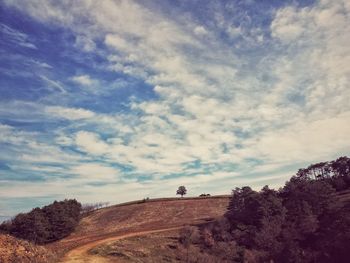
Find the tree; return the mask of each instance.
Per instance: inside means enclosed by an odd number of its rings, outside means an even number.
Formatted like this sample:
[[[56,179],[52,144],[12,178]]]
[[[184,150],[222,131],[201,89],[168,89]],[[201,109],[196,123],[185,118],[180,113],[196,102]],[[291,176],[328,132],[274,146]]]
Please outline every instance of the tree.
[[[80,219],[81,204],[75,200],[66,200],[58,202],[56,201],[49,205],[42,208],[36,208],[28,213],[20,213],[9,222],[0,225],[0,230],[1,230],[16,237],[28,240],[38,244],[43,244],[55,241],[69,235],[75,228],[78,224]]]
[[[177,195],[181,195],[182,198],[184,194],[185,196],[187,192],[187,188],[186,190],[185,186],[179,186],[179,187],[176,193]]]
[[[334,161],[311,164],[306,168],[300,169],[296,175],[286,182],[285,186],[277,191],[266,186],[260,191],[256,191],[247,186],[233,190],[227,211],[221,221],[209,222],[201,232],[201,239],[191,244],[199,245],[208,257],[202,261],[198,260],[192,262],[267,262],[306,263],[317,262],[321,263],[340,262],[349,262],[350,254],[350,203],[347,191],[339,192],[350,188],[350,157],[341,157]]]
[[[277,192],[265,186],[260,192],[256,192],[249,187],[236,188],[233,192],[226,215],[231,228],[234,239],[241,245],[250,248],[260,249],[274,252],[277,251],[280,245],[277,238],[280,234],[285,220],[286,210],[283,206],[282,201]]]

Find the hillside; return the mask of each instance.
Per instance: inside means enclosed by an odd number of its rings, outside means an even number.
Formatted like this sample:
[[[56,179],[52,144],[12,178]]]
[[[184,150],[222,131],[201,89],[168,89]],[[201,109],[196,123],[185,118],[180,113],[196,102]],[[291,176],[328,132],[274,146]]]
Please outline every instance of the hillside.
[[[61,258],[61,262],[149,262],[137,260],[148,258],[156,261],[167,258],[171,262],[178,262],[179,253],[183,253],[176,243],[182,228],[187,225],[200,225],[221,217],[227,210],[229,196],[214,196],[201,198],[173,198],[153,199],[145,202],[141,200],[112,206],[94,211],[82,219],[74,232],[67,237],[57,242],[50,244],[45,247],[36,246],[28,242],[5,235],[0,235],[0,262],[15,262],[14,258],[19,262],[55,262],[52,250]],[[333,205],[342,206],[350,201],[350,191],[346,190],[337,194],[338,202]]]
[[[227,211],[229,196],[216,196],[207,198],[159,199],[145,202],[139,201],[113,206],[98,210],[83,218],[75,232],[68,237],[50,246],[64,255],[61,262],[164,262],[181,262],[186,253],[177,241],[184,226],[189,225],[200,225],[217,219]],[[335,206],[341,207],[350,201],[350,190],[337,193]],[[192,253],[198,256],[201,252],[199,246],[192,246]]]
[[[67,252],[85,248],[83,252],[107,241],[115,240],[123,236],[131,236],[144,233],[150,233],[155,230],[174,229],[187,225],[200,224],[210,221],[223,215],[226,210],[229,200],[229,196],[216,196],[208,198],[175,198],[150,200],[146,202],[136,202],[108,207],[95,211],[81,220],[76,230],[69,237],[47,246],[62,254]]]

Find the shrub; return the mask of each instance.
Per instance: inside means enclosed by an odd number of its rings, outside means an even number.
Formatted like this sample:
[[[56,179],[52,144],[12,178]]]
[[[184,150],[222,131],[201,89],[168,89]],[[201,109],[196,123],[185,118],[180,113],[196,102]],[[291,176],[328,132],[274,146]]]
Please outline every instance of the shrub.
[[[28,213],[23,213],[19,214],[9,222],[0,225],[0,229],[16,237],[34,242],[34,243],[41,244],[52,242],[60,239],[70,234],[75,228],[80,220],[81,204],[75,200],[66,200],[59,202],[55,201],[54,203],[42,208],[36,208]]]
[[[201,237],[203,241],[203,243],[206,247],[210,247],[209,248],[214,246],[215,242],[212,234],[210,230],[206,228],[201,232]]]
[[[350,185],[350,158],[342,157],[334,161],[315,164],[301,170],[286,183],[284,187],[277,191],[270,189],[266,186],[260,191],[255,191],[248,187],[237,188],[233,190],[227,212],[223,218],[208,224],[201,230],[201,236],[199,244],[204,256],[203,260],[218,262],[301,262],[318,262],[322,263],[333,262],[348,262],[350,257],[350,205],[346,194],[340,198],[338,191],[348,189]],[[194,251],[192,242],[187,245],[190,251]],[[197,263],[202,259],[197,257]]]
[[[191,226],[187,226],[180,230],[179,241],[184,247],[188,247],[190,244],[199,242],[199,236],[198,229],[195,227]]]

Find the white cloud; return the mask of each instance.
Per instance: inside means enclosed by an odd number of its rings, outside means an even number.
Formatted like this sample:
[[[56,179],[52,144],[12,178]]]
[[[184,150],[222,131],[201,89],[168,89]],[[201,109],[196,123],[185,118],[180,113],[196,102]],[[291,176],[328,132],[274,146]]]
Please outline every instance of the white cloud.
[[[84,86],[90,86],[96,83],[97,81],[93,79],[88,75],[79,75],[72,77],[72,80],[77,83]]]
[[[230,38],[234,39],[235,38],[241,34],[242,34],[241,29],[240,27],[230,26],[228,26],[226,30],[226,31]]]
[[[49,115],[53,117],[64,118],[62,119],[73,120],[89,119],[96,116],[94,112],[85,109],[79,108],[69,108],[58,106],[48,106],[45,108],[45,112]]]
[[[35,65],[39,66],[39,67],[48,69],[52,69],[52,66],[44,62],[39,61],[39,60],[32,59],[28,60]]]
[[[92,39],[85,35],[79,35],[77,36],[76,37],[75,46],[80,49],[81,49],[86,52],[91,52],[95,50],[96,50],[96,45],[94,41]]]
[[[84,157],[64,151],[59,147],[45,140],[40,133],[20,130],[11,126],[0,124],[0,142],[3,145],[7,145],[4,151],[0,151],[0,158],[4,161],[14,163],[13,167],[17,169],[31,171],[31,168],[25,168],[34,164],[49,165],[55,164],[56,165],[69,165],[85,159]]]
[[[307,24],[304,24],[312,21],[298,20],[300,14],[298,10],[294,7],[287,7],[278,11],[274,20],[272,21],[271,26],[272,36],[280,39],[281,41],[286,42],[292,41],[299,37],[303,32],[304,28]]]
[[[202,26],[196,26],[194,29],[194,33],[199,36],[203,36],[207,34],[208,33],[206,29]]]
[[[210,40],[206,43],[198,43],[188,31],[172,21],[165,21],[163,15],[151,13],[136,3],[130,2],[113,3],[109,2],[100,5],[81,7],[87,10],[101,29],[109,32],[105,37],[105,43],[117,51],[109,57],[115,69],[142,77],[148,82],[158,86],[154,89],[161,97],[161,101],[135,104],[133,109],[138,109],[148,116],[140,119],[128,145],[107,145],[103,143],[97,152],[121,155],[124,160],[140,169],[154,172],[179,171],[183,162],[192,161],[197,158],[205,162],[223,162],[229,160],[232,154],[246,156],[245,149],[235,149],[235,143],[243,141],[232,133],[235,128],[250,131],[264,128],[264,133],[251,134],[253,140],[257,139],[257,149],[264,143],[258,140],[261,134],[271,134],[272,139],[290,126],[280,130],[273,125],[287,125],[297,118],[306,118],[306,114],[300,114],[300,110],[292,105],[286,107],[287,93],[300,92],[305,98],[310,114],[318,114],[314,107],[320,108],[320,97],[330,96],[326,86],[317,79],[326,72],[329,77],[327,83],[334,86],[340,86],[333,80],[344,78],[347,74],[346,57],[334,56],[337,50],[348,53],[346,47],[340,49],[341,38],[325,38],[321,32],[327,24],[323,23],[328,15],[337,16],[336,22],[327,26],[330,33],[337,32],[339,25],[346,26],[334,6],[319,4],[308,8],[288,7],[278,10],[271,26],[272,35],[288,45],[307,42],[311,45],[313,52],[303,48],[286,53],[282,56],[270,61],[270,65],[264,70],[265,63],[261,64],[259,69],[279,80],[276,84],[272,84],[272,92],[265,94],[264,87],[252,77],[242,79],[237,77],[240,61],[235,58],[234,50],[230,50],[222,43]],[[190,55],[176,45],[186,43],[194,49],[206,54],[205,59]],[[241,27],[226,27],[231,36],[243,33]],[[195,25],[193,33],[198,35],[208,31],[202,26]],[[282,149],[281,145],[288,145],[288,139],[283,137],[276,147]],[[306,81],[312,84],[299,90],[298,85]],[[348,95],[333,99],[338,103],[344,101]],[[318,63],[321,53],[327,63]],[[223,153],[222,144],[226,145],[229,154]],[[172,149],[173,159],[168,155],[166,149]],[[95,136],[92,144],[102,143]],[[152,140],[157,142],[156,146],[148,147]],[[257,36],[261,38],[261,30],[256,30]],[[146,159],[147,154],[157,159]],[[295,115],[295,119],[289,119],[290,115]],[[312,75],[306,72],[312,68]],[[344,79],[343,87],[349,80]],[[146,138],[154,138],[154,133],[159,140]],[[155,72],[152,76],[146,72]],[[256,89],[255,95],[250,89]],[[220,96],[225,93],[225,100]],[[334,49],[328,49],[330,44]],[[178,109],[183,113],[177,114]],[[100,13],[107,14],[101,17]],[[316,24],[309,21],[318,21]],[[256,154],[256,158],[262,157]]]
[[[77,146],[84,151],[90,154],[98,155],[102,155],[106,153],[108,149],[108,145],[100,139],[98,135],[94,133],[85,131],[79,131],[76,135],[75,141]]]
[[[100,163],[85,163],[72,167],[69,172],[73,174],[79,175],[82,179],[90,179],[102,181],[109,181],[118,179],[119,175],[119,172],[115,169],[111,167],[99,164]]]
[[[308,7],[287,6],[277,10],[269,28],[248,28],[243,24],[236,28],[221,14],[217,14],[217,23],[222,31],[231,37],[230,43],[212,35],[212,29],[194,22],[188,17],[170,17],[146,8],[140,2],[126,1],[71,2],[62,6],[46,2],[41,6],[36,2],[13,1],[12,4],[17,5],[42,21],[54,21],[73,30],[78,36],[89,35],[81,44],[86,51],[92,51],[95,47],[89,40],[99,37],[107,47],[105,57],[110,69],[137,77],[154,86],[154,91],[158,98],[152,101],[132,101],[129,112],[115,116],[97,115],[86,110],[54,107],[48,112],[59,117],[82,121],[92,118],[97,127],[77,132],[73,139],[66,133],[58,140],[64,144],[72,144],[71,138],[78,148],[89,155],[110,162],[116,162],[133,166],[138,174],[154,174],[154,184],[150,188],[155,189],[161,178],[172,173],[201,173],[203,168],[185,168],[197,160],[203,165],[222,167],[227,165],[240,174],[240,167],[250,166],[251,170],[258,172],[246,159],[259,159],[267,165],[260,167],[260,172],[281,168],[289,163],[311,162],[316,160],[333,158],[349,149],[350,97],[350,49],[348,43],[350,37],[349,4],[345,1],[319,1]],[[233,180],[229,171],[211,171],[206,174],[180,179],[191,185],[194,181],[199,184],[221,179],[223,184],[214,184],[216,189],[225,189]],[[269,47],[239,54],[239,46],[261,44],[266,41]],[[87,75],[78,75],[72,79],[83,85],[93,85],[93,80]],[[86,29],[77,23],[83,13],[91,23]],[[239,183],[260,182],[273,178],[243,178]],[[179,182],[175,179],[169,183],[169,189]],[[108,133],[107,139],[99,135],[99,131]],[[130,187],[141,188],[140,183]],[[88,168],[84,167],[79,169],[83,173]],[[111,172],[107,166],[105,173]],[[277,179],[286,177],[281,174]]]
[[[272,160],[279,161],[285,161],[286,163],[301,162],[307,160],[310,162],[325,160],[335,154],[345,153],[349,148],[348,139],[348,135],[350,131],[350,112],[346,112],[335,117],[309,122],[299,122],[292,126],[290,126],[277,132],[270,131],[266,134],[262,134],[260,138],[255,142],[257,146],[257,150],[260,150],[263,156],[267,156]]]

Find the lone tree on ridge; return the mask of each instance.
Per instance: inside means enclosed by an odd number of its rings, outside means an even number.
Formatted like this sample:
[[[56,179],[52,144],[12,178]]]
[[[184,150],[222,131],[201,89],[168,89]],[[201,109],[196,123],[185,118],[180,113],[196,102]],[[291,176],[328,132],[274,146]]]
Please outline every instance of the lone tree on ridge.
[[[181,195],[182,198],[187,192],[187,188],[186,190],[185,186],[179,186],[178,191],[177,189],[176,195]]]

